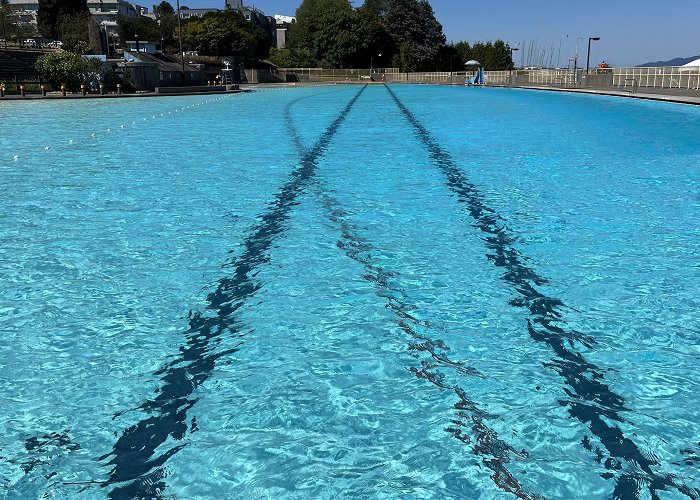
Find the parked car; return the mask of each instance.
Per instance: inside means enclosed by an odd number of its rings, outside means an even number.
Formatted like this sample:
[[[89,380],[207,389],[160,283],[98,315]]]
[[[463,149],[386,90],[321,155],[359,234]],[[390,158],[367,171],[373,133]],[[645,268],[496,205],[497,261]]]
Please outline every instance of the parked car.
[[[38,45],[35,39],[26,39],[22,41],[20,45],[26,47],[30,47],[34,48],[38,47]]]
[[[52,48],[61,48],[63,44],[61,41],[51,41],[46,44],[47,47]]]

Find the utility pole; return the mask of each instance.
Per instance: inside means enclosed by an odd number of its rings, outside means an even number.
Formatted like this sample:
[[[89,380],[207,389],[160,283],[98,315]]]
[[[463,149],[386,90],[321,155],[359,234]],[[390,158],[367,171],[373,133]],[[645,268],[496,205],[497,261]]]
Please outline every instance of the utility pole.
[[[179,47],[181,62],[181,84],[184,85],[185,81],[185,75],[184,56],[182,44],[181,20],[180,17],[180,4],[179,0],[177,0],[177,19],[178,29]]]

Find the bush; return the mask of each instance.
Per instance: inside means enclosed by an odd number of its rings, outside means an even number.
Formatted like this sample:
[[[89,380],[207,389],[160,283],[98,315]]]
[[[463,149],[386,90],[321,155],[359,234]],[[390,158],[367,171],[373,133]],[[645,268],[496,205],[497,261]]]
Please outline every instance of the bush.
[[[81,84],[85,84],[89,89],[95,91],[99,87],[99,83],[104,81],[108,72],[99,60],[94,58],[90,59],[83,59],[80,55],[66,51],[60,52],[52,52],[41,57],[37,63],[37,68],[41,74],[42,78],[49,82],[54,89],[58,89],[61,84],[65,84],[67,89],[75,91],[79,89]]]

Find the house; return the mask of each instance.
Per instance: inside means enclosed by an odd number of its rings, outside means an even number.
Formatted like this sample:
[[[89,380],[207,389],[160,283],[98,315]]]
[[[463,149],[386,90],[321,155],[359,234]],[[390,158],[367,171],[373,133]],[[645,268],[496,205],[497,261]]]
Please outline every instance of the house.
[[[149,42],[139,42],[139,51],[133,50],[124,51],[124,68],[136,90],[152,90],[156,87],[191,86],[198,86],[205,85],[206,81],[203,67],[197,64],[183,64],[179,58],[155,52],[155,43]],[[127,43],[135,49],[136,41]],[[149,46],[153,46],[153,53],[147,51]]]

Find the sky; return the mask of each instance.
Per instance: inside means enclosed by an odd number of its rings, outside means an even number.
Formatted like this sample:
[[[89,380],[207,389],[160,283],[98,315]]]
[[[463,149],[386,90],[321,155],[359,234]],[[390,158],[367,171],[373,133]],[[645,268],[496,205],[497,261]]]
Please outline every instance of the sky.
[[[465,40],[471,43],[501,39],[520,50],[514,54],[516,65],[538,65],[542,60],[555,66],[566,67],[575,55],[578,42],[578,67],[586,66],[588,37],[601,37],[591,43],[591,67],[603,61],[617,67],[632,66],[644,63],[681,57],[700,56],[700,0],[587,0],[583,2],[562,0],[429,0],[448,40],[454,42]],[[293,15],[302,0],[244,0],[244,5],[253,5],[269,15]],[[180,0],[181,4],[194,8],[223,8],[226,0]],[[354,6],[360,6],[363,0],[356,0]]]

